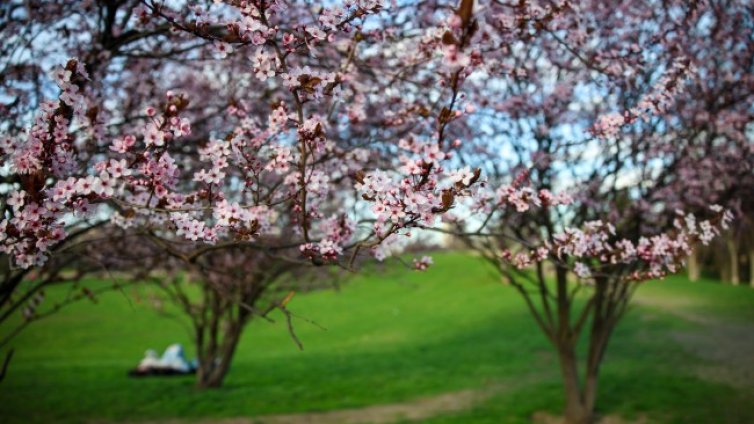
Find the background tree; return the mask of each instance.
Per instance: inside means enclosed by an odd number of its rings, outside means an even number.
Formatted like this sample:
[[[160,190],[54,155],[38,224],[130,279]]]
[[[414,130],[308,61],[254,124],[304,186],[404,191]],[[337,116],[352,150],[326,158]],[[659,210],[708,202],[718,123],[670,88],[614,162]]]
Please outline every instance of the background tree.
[[[752,177],[750,132],[752,91],[748,84],[730,84],[751,76],[752,8],[740,2],[711,2],[707,5],[675,2],[615,2],[608,4],[562,2],[539,8],[531,2],[495,2],[488,15],[501,43],[510,46],[506,65],[513,71],[509,78],[480,80],[479,98],[466,97],[478,111],[469,119],[477,125],[460,128],[464,138],[477,141],[460,152],[460,160],[472,165],[481,164],[491,189],[477,197],[472,209],[480,211],[475,222],[459,221],[456,231],[468,245],[481,253],[525,299],[531,313],[557,352],[565,389],[565,420],[571,424],[593,421],[599,369],[615,326],[624,314],[638,282],[676,271],[694,243],[705,244],[716,234],[715,223],[732,217],[707,210],[714,202],[729,205],[743,197],[736,185]],[[712,221],[700,221],[678,210],[712,216]],[[586,342],[586,357],[577,356],[579,341]],[[728,53],[717,52],[717,45],[729,45]]]
[[[211,251],[194,261],[185,261],[176,251],[164,249],[159,240],[130,235],[126,236],[110,235],[107,243],[89,251],[89,255],[104,263],[112,274],[127,277],[128,281],[119,283],[144,285],[157,311],[188,322],[198,362],[196,384],[200,388],[215,388],[221,386],[230,368],[239,341],[248,325],[255,320],[275,321],[271,314],[276,311],[281,312],[293,340],[302,349],[302,343],[294,333],[294,321],[308,321],[306,317],[296,315],[286,307],[296,293],[332,287],[332,282],[338,278],[331,267],[313,269],[306,259],[285,254],[283,249],[276,251],[256,249],[252,247],[225,248]],[[183,246],[184,251],[190,251],[190,246]],[[179,310],[177,317],[173,309]],[[139,269],[136,275],[132,269]]]

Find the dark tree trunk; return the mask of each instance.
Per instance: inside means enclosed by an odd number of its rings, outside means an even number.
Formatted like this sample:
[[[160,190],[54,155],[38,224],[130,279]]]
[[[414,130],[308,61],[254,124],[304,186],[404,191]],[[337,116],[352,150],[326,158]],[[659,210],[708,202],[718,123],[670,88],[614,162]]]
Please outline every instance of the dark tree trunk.
[[[597,333],[591,335],[590,344],[590,352],[586,364],[585,380],[582,390],[582,403],[585,411],[588,411],[588,420],[583,423],[589,423],[593,421],[598,389],[599,373],[601,364],[610,333],[609,329],[603,328]]]
[[[213,348],[208,349],[205,346],[197,345],[197,352],[205,352],[200,355],[196,378],[196,387],[204,389],[221,387],[225,377],[230,368],[230,366],[242,333],[243,324],[235,324],[224,336],[222,344],[213,343]]]
[[[688,258],[688,262],[687,266],[688,276],[689,280],[693,282],[698,281],[700,277],[700,273],[699,254],[698,248],[694,248]]]
[[[584,381],[581,381],[579,371],[579,361],[573,345],[567,345],[558,347],[558,356],[561,372],[565,397],[564,422],[568,424],[591,424],[594,420],[594,412],[596,403],[600,364],[602,355],[594,356],[590,355],[586,362],[586,369]],[[605,338],[598,343],[604,347]]]
[[[731,235],[726,242],[728,251],[730,271],[730,282],[734,285],[740,284],[739,259],[739,254],[737,242]]]
[[[563,347],[559,352],[559,360],[564,387],[565,401],[564,420],[566,424],[591,424],[593,404],[591,408],[587,408],[583,400],[581,385],[579,379],[577,359],[573,347]]]
[[[195,301],[184,291],[181,284],[169,285],[166,291],[173,299],[183,307],[184,311],[191,319],[194,332],[194,343],[198,360],[195,384],[198,389],[207,389],[221,387],[230,368],[240,339],[247,324],[252,321],[254,314],[268,320],[267,314],[281,305],[280,301],[271,300],[268,306],[260,310],[257,303],[265,292],[279,277],[291,271],[290,263],[271,260],[265,255],[257,257],[243,250],[235,252],[209,253],[199,263],[188,261],[187,266],[192,273],[187,277],[184,284],[195,278],[201,289],[201,296]],[[176,282],[183,283],[183,279]]]
[[[557,331],[552,339],[557,350],[563,383],[565,401],[564,420],[565,424],[590,424],[594,422],[600,368],[612,332],[630,298],[629,286],[615,284],[605,277],[596,277],[595,282],[594,293],[582,310],[575,323],[571,321],[572,305],[573,298],[568,297],[565,289],[567,282],[565,273],[560,272],[556,275],[558,288],[557,298],[558,302],[558,314]],[[576,349],[583,325],[589,322],[589,330],[587,334],[588,349],[585,357],[580,359],[576,353]],[[579,371],[580,363],[585,367],[582,375]]]
[[[576,353],[576,344],[578,340],[578,335],[571,326],[572,301],[569,297],[567,276],[566,269],[559,266],[556,270],[557,320],[557,330],[553,340],[557,349],[563,382],[565,401],[564,419],[566,424],[587,424],[591,422],[592,408],[587,408],[584,402],[582,387],[579,375],[578,359]]]
[[[221,386],[228,372],[240,338],[244,328],[249,319],[248,311],[240,307],[213,288],[207,285],[205,291],[206,308],[199,321],[195,321],[195,337],[196,349],[199,363],[197,368],[196,385],[200,389],[216,388]]]
[[[754,245],[749,248],[749,254],[748,252],[749,260],[749,282],[751,287],[754,287]]]

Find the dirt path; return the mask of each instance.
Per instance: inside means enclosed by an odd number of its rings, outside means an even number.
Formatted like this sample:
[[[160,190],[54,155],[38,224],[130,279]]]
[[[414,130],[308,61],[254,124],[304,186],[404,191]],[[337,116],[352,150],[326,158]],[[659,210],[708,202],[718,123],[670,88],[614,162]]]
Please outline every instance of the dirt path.
[[[376,405],[363,408],[339,410],[326,412],[284,415],[261,417],[246,421],[235,422],[231,424],[253,423],[276,424],[354,424],[368,423],[373,424],[390,423],[402,420],[416,421],[439,415],[462,411],[484,401],[501,388],[491,388],[487,390],[466,390],[443,394],[438,396],[422,398],[410,402],[384,405]]]
[[[380,424],[396,422],[400,420],[417,421],[439,415],[462,411],[468,409],[509,388],[508,386],[497,385],[475,390],[465,390],[447,393],[436,396],[420,398],[409,402],[371,406],[360,408],[346,409],[331,411],[273,415],[243,418],[191,420],[191,424]],[[139,424],[187,424],[185,420],[174,419],[170,420],[139,422]]]
[[[616,415],[610,415],[608,416],[602,416],[597,418],[596,424],[647,424],[647,419],[644,415],[634,420],[628,420]],[[564,424],[564,421],[562,417],[553,415],[545,412],[537,412],[532,417],[532,422],[535,424]]]
[[[680,297],[671,298],[667,297],[660,298],[642,294],[640,290],[632,300],[633,305],[645,306],[668,313],[683,320],[699,324],[710,324],[714,323],[715,319],[708,315],[700,314],[693,309],[701,305],[699,302],[688,298]]]
[[[646,296],[637,295],[635,303],[660,310],[697,325],[694,330],[675,331],[670,334],[671,338],[678,343],[687,351],[704,360],[704,364],[695,368],[693,372],[698,376],[709,381],[723,383],[739,388],[754,388],[754,322],[734,321],[730,319],[701,313],[694,309],[700,304],[683,298],[671,299],[659,299]]]

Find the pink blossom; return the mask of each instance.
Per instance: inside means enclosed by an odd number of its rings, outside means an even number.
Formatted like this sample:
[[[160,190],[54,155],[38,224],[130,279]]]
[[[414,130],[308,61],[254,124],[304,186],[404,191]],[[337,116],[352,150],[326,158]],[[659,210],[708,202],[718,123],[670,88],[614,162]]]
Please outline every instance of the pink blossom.
[[[415,269],[419,271],[424,271],[428,269],[433,263],[433,261],[432,257],[428,256],[424,256],[421,258],[414,258],[413,262],[414,268]]]

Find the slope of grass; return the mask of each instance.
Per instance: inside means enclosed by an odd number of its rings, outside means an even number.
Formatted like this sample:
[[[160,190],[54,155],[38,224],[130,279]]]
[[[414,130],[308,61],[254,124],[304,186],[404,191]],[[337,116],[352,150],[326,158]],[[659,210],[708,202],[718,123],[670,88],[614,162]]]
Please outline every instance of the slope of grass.
[[[47,320],[33,324],[15,340],[16,354],[6,381],[0,384],[0,414],[3,422],[81,422],[95,420],[132,420],[180,417],[199,418],[252,416],[265,414],[328,410],[394,402],[461,389],[510,386],[472,410],[429,420],[433,422],[527,422],[535,410],[558,412],[562,402],[555,358],[517,294],[476,258],[462,254],[437,254],[436,265],[424,274],[390,268],[358,277],[338,291],[319,292],[295,297],[289,307],[300,316],[318,322],[325,330],[299,319],[295,328],[306,349],[299,351],[288,336],[284,320],[278,316],[275,323],[253,322],[244,335],[224,388],[204,392],[194,389],[192,378],[132,379],[125,376],[149,347],[161,349],[172,342],[181,342],[193,356],[186,323],[159,315],[146,303],[144,291],[104,294],[97,304],[77,303]],[[673,279],[645,286],[639,291],[656,302],[639,303],[617,329],[607,357],[600,394],[600,410],[630,417],[645,414],[660,422],[698,422],[721,423],[754,422],[754,393],[722,383],[703,380],[693,370],[704,362],[670,336],[678,331],[697,331],[696,324],[667,311],[664,305],[683,300],[684,310],[735,322],[754,322],[754,294],[753,290]]]

